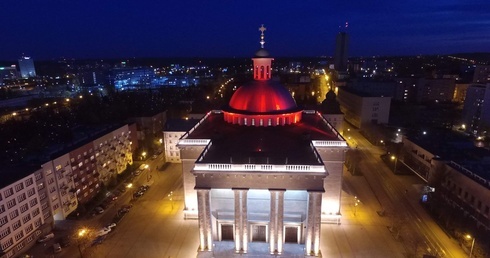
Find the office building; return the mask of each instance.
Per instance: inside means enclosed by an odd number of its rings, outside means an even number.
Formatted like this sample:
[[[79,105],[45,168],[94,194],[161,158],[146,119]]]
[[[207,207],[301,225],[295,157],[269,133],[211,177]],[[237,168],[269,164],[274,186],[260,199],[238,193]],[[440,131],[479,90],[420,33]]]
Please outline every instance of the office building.
[[[339,32],[336,37],[336,44],[334,58],[334,69],[340,72],[347,71],[348,63],[349,38],[349,35],[345,32]]]
[[[30,57],[23,56],[18,60],[20,72],[22,78],[28,78],[35,77],[36,75],[36,73],[33,59]]]

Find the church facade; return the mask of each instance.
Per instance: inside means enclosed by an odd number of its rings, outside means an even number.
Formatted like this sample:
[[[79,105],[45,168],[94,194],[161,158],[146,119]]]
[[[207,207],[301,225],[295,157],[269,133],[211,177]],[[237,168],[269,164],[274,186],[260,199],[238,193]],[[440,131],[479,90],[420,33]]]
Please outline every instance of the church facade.
[[[185,217],[199,219],[200,253],[211,253],[218,246],[238,254],[245,255],[253,251],[255,255],[265,248],[252,248],[256,246],[267,246],[264,256],[269,255],[286,256],[300,250],[306,256],[320,256],[320,229],[322,223],[339,223],[343,163],[348,147],[345,140],[319,112],[299,109],[290,94],[283,86],[271,81],[272,59],[264,48],[264,29],[262,25],[261,47],[253,59],[254,65],[253,81],[237,89],[227,107],[209,112],[190,130],[181,137],[178,144],[181,154],[185,196]]]

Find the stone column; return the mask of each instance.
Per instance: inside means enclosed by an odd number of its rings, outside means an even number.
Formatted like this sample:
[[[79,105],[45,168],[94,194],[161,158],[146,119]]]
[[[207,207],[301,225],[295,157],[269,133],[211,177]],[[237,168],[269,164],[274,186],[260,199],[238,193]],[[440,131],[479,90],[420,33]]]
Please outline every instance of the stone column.
[[[240,200],[240,190],[234,190],[234,201],[235,221],[235,252],[239,252],[241,249],[241,234],[242,236],[241,229],[242,229],[241,224],[242,218]]]
[[[275,242],[276,244],[275,238],[276,240],[276,217],[277,219],[276,212],[276,198],[277,192],[275,191],[270,190],[270,215],[269,230],[269,234],[270,254],[274,254],[276,247]]]
[[[249,238],[248,229],[248,219],[247,214],[248,210],[247,205],[247,196],[248,190],[242,190],[242,203],[241,201],[242,207],[242,239],[243,243],[242,244],[242,248],[244,253],[247,253],[248,249],[248,236]]]
[[[210,200],[209,195],[210,189],[196,189],[197,191],[198,207],[199,231],[200,247],[200,251],[206,251],[204,250],[212,251],[212,236],[211,221]]]
[[[280,255],[283,251],[283,245],[284,241],[283,232],[284,206],[284,191],[278,191],[277,194],[278,194],[277,213],[277,250]]]
[[[235,252],[241,252],[246,253],[248,250],[248,239],[249,235],[248,230],[247,205],[247,197],[248,189],[234,189],[234,194],[235,200],[234,198],[235,218]]]
[[[306,226],[306,236],[305,247],[306,255],[312,255],[317,256],[319,253],[320,236],[321,214],[321,192],[308,192],[308,210]]]
[[[284,190],[269,190],[271,195],[270,208],[269,238],[270,249],[270,253],[273,254],[276,252],[280,255],[283,251],[283,228],[284,206]]]
[[[205,220],[206,225],[207,245],[207,247],[208,251],[212,251],[213,247],[212,230],[212,222],[210,200],[210,190],[206,190],[204,193],[205,206],[206,222]]]

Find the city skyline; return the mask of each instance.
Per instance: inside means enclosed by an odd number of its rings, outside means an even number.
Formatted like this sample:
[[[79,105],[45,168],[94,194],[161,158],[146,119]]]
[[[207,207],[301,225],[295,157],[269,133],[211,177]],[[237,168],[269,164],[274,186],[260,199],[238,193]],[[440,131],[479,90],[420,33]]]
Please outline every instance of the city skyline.
[[[335,37],[338,32],[346,30],[350,36],[349,56],[436,54],[445,54],[471,52],[487,52],[490,39],[490,15],[486,11],[490,6],[489,2],[463,4],[444,1],[432,1],[424,4],[383,1],[375,3],[354,3],[335,1],[327,5],[319,1],[275,3],[267,3],[255,1],[226,3],[189,1],[165,3],[123,1],[87,2],[40,2],[29,1],[8,4],[1,8],[0,22],[5,25],[3,29],[4,42],[3,49],[9,49],[0,53],[0,60],[15,60],[24,53],[38,61],[62,57],[73,58],[175,57],[246,57],[260,47],[258,27],[263,23],[267,27],[265,47],[274,50],[271,54],[277,57],[296,56],[333,56],[335,48]]]

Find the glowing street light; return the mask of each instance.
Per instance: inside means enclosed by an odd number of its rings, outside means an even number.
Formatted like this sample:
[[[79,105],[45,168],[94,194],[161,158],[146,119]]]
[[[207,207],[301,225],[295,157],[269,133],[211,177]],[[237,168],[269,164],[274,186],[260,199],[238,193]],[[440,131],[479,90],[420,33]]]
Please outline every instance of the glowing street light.
[[[80,239],[81,239],[85,236],[87,235],[88,231],[87,229],[83,228],[78,231],[78,239],[77,237],[78,247],[79,253],[81,258],[83,258],[83,252],[82,254]]]
[[[394,161],[394,168],[393,173],[396,173],[397,161],[398,160],[396,156],[392,155],[391,158],[392,161]]]
[[[358,196],[353,197],[355,198],[354,207],[354,216],[356,216],[357,212],[357,208],[360,203],[360,200],[356,197]]]

